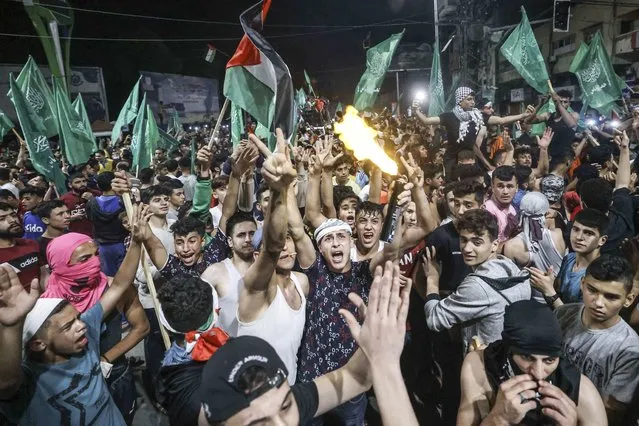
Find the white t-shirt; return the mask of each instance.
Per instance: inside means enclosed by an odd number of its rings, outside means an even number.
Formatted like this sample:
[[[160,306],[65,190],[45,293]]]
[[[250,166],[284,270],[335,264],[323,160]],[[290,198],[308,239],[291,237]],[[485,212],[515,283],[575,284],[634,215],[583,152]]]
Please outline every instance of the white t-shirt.
[[[217,229],[219,225],[222,215],[222,206],[223,205],[219,204],[218,205],[214,207],[209,210],[212,217],[212,222],[215,229]]]
[[[153,301],[148,288],[145,274],[142,265],[140,264],[137,269],[134,283],[138,290],[139,299],[144,309],[154,309]],[[167,251],[167,253],[171,255],[175,254],[173,234],[170,230],[171,225],[176,221],[168,219],[166,228],[158,228],[151,225],[151,229],[154,234],[161,242]],[[154,280],[159,278],[161,275],[146,253],[145,258],[149,270]]]

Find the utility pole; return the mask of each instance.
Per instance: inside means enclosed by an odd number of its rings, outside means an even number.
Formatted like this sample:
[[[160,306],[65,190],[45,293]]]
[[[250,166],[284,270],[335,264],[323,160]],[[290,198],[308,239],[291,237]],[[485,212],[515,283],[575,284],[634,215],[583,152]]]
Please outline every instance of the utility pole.
[[[438,50],[439,48],[439,17],[438,4],[438,0],[433,0],[434,14],[434,25],[435,45]]]

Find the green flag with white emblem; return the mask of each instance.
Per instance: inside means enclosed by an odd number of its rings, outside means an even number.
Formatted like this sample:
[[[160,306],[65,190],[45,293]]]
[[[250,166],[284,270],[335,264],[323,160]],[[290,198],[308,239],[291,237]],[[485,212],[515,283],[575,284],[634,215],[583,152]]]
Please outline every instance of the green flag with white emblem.
[[[404,33],[404,29],[401,33],[395,34],[367,51],[366,69],[359,82],[356,89],[353,106],[360,111],[371,109],[375,102],[395,51]]]
[[[141,76],[134,86],[119,114],[112,131],[111,139],[114,144],[120,137],[122,131],[122,127],[126,126],[132,122],[136,117],[138,113],[139,95],[139,87]]]
[[[47,136],[46,127],[41,117],[36,113],[25,95],[20,88],[13,75],[10,75],[10,86],[12,94],[11,99],[13,103],[22,129],[29,153],[30,159],[35,169],[46,177],[48,181],[54,182],[59,194],[63,194],[67,192],[64,175],[53,155]]]
[[[242,134],[244,130],[244,123],[242,110],[240,106],[233,102],[231,104],[231,139],[233,147],[237,146],[240,142]]]
[[[152,161],[153,152],[148,150],[148,145],[146,140],[147,132],[146,119],[145,121],[147,103],[146,100],[146,92],[137,112],[132,137],[131,148],[133,157],[132,166],[139,169],[148,167],[151,165]]]
[[[54,79],[54,89],[56,104],[56,108],[58,115],[58,126],[60,130],[60,139],[65,157],[68,163],[72,165],[76,165],[84,163],[89,159],[96,148],[92,135],[88,134],[83,121],[72,106],[67,95],[66,91],[58,81]]]
[[[443,82],[441,68],[439,50],[439,45],[436,43],[434,47],[429,87],[430,95],[428,114],[430,116],[438,116],[445,111],[445,103]]]
[[[89,134],[92,140],[96,140],[91,127],[91,123],[87,113],[85,105],[82,96],[79,92],[77,96],[72,105],[77,114],[79,115],[83,122],[87,134]]]
[[[0,111],[0,138],[4,137],[11,129],[15,127],[15,126],[9,117],[1,110]]]

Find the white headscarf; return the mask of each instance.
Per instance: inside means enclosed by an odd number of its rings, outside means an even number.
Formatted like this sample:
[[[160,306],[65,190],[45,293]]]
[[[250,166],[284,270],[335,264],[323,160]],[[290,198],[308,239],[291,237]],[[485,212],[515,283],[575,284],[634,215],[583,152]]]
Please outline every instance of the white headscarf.
[[[545,215],[550,208],[547,198],[541,192],[528,192],[522,199],[520,205],[520,220],[519,225],[522,230],[522,237],[527,248],[532,252],[536,253],[540,250],[539,243],[543,237],[543,231],[545,227]]]

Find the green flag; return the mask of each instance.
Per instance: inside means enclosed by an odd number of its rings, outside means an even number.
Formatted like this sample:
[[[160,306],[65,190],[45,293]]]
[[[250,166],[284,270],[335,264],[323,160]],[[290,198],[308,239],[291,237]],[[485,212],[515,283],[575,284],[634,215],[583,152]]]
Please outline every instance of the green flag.
[[[604,115],[608,115],[611,111],[616,101],[621,98],[621,93],[626,84],[621,85],[620,79],[615,73],[608,54],[603,44],[600,31],[598,31],[588,47],[581,46],[571,64],[570,69],[577,77],[582,91],[582,97],[584,104],[595,109]]]
[[[195,173],[195,169],[197,161],[197,155],[196,138],[192,136],[190,143],[191,166],[191,173]]]
[[[272,152],[276,148],[276,138],[274,133],[270,132],[267,127],[258,122],[255,131],[255,135],[262,139],[267,139],[267,145]]]
[[[95,141],[95,137],[92,130],[90,120],[87,113],[85,105],[82,96],[79,92],[76,98],[73,102],[72,106],[76,113],[79,115],[83,122],[84,128],[85,126],[86,133],[90,135],[91,139]]]
[[[146,92],[138,109],[133,130],[131,148],[133,156],[132,166],[139,169],[149,167],[152,162],[153,151],[149,150],[149,145],[146,138],[149,133],[147,130],[146,115],[147,109]]]
[[[357,110],[361,111],[372,108],[380,90],[383,81],[395,51],[404,33],[404,29],[401,33],[395,34],[367,51],[367,67],[357,86],[353,105]]]
[[[48,138],[58,134],[57,120],[55,109],[55,101],[50,88],[35,62],[30,55],[27,62],[16,79],[16,82],[35,114],[41,118]],[[8,94],[9,98],[13,97],[11,88]]]
[[[15,127],[15,126],[9,117],[1,110],[0,111],[0,138],[4,137],[11,129]]]
[[[336,112],[343,112],[343,106],[341,102],[339,102],[336,108]]]
[[[440,62],[439,47],[438,42],[434,46],[429,88],[430,90],[430,96],[428,112],[428,116],[438,116],[445,111],[445,102],[443,82]]]
[[[309,94],[310,92],[313,96],[317,96],[316,95],[312,86],[311,79],[306,71],[307,70],[304,70],[304,74],[305,80],[309,88]]]
[[[76,165],[84,163],[89,159],[96,148],[95,141],[87,132],[83,121],[72,107],[65,89],[61,85],[58,80],[54,80],[54,88],[56,104],[56,108],[58,115],[58,126],[60,130],[60,138],[65,157],[69,164]]]
[[[43,46],[49,67],[53,76],[59,78],[64,74],[68,79],[70,76],[70,51],[71,33],[74,21],[73,11],[65,0],[46,0],[46,4],[42,4],[37,0],[25,1],[24,2],[25,9],[33,24]],[[59,43],[61,57],[59,63],[57,53],[56,43]],[[52,32],[52,24],[54,22],[55,32]],[[60,6],[49,8],[46,6]]]
[[[547,82],[549,78],[546,66],[528,19],[525,9],[521,7],[522,18],[520,24],[514,29],[502,46],[500,50],[503,56],[508,60],[524,79],[527,83],[537,91],[543,94],[547,93],[549,89]]]
[[[230,134],[233,147],[237,146],[240,142],[242,134],[244,130],[244,125],[243,114],[242,110],[240,106],[233,102],[231,104],[231,130]]]
[[[149,154],[149,157],[152,158],[154,153],[155,149],[157,149],[160,137],[159,133],[159,129],[153,113],[150,106],[147,104],[146,108],[145,129],[145,140]]]
[[[169,118],[167,129],[167,132],[171,133],[173,136],[177,137],[183,130],[182,126],[177,109],[174,106],[172,115]]]
[[[301,88],[296,91],[295,96],[295,101],[298,105],[303,107],[306,103],[306,94],[303,88]]]
[[[160,128],[158,128],[158,132],[159,138],[157,147],[164,149],[168,152],[170,152],[178,148],[181,143],[171,135],[164,131]]]
[[[54,157],[47,137],[46,128],[42,119],[34,110],[12,75],[10,75],[10,86],[12,94],[11,99],[15,107],[16,113],[21,126],[30,156],[31,161],[36,170],[47,178],[50,182],[54,182],[59,194],[63,194],[67,191],[65,183],[65,178],[57,162]]]
[[[548,100],[547,102],[542,105],[535,114],[552,113],[556,112],[556,108],[554,103],[552,100]],[[546,126],[545,122],[541,122],[532,125],[531,130],[531,134],[534,135],[541,136],[544,132],[547,126]]]
[[[132,122],[136,117],[138,113],[139,95],[139,87],[141,76],[134,86],[119,114],[112,131],[111,140],[114,145],[118,138],[119,139],[121,135],[122,127],[126,126]]]

